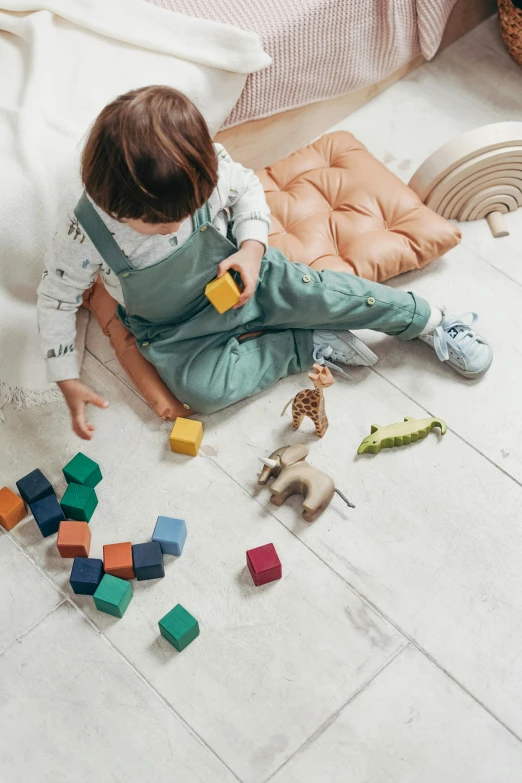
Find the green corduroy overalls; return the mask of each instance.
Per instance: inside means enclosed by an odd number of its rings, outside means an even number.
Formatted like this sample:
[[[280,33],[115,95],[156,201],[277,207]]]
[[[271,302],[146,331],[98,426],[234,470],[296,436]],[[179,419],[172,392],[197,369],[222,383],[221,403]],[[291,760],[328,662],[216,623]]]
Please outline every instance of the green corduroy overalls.
[[[231,237],[224,237],[212,224],[207,204],[193,215],[194,230],[188,240],[159,262],[139,270],[133,268],[84,193],[75,209],[75,215],[105,262],[121,282],[125,306],[118,305],[118,315],[126,327],[134,333],[140,351],[154,366],[165,383],[182,403],[200,413],[211,413],[264,390],[283,377],[312,368],[313,329],[372,329],[407,340],[417,337],[426,325],[430,312],[429,302],[414,295],[341,272],[328,271],[318,272],[298,263],[289,262],[279,250],[269,247],[263,257],[258,284],[254,296],[242,307],[220,315],[204,296],[205,285],[216,277],[218,264],[238,250]],[[263,331],[260,336],[238,342],[242,334]]]

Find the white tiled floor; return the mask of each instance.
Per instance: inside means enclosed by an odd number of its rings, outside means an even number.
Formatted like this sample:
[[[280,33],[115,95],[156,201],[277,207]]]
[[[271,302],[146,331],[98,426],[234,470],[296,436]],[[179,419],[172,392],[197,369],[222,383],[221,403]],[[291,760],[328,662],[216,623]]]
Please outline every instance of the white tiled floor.
[[[91,523],[93,556],[100,556],[103,542],[147,540],[158,513],[186,517],[190,535],[182,558],[167,558],[165,580],[134,584],[134,598],[122,621],[95,611],[91,598],[72,595],[68,583],[70,563],[59,558],[53,538],[43,540],[30,517],[0,539],[0,726],[0,781],[78,783],[130,781],[321,783],[522,783],[522,488],[520,405],[522,358],[522,217],[510,215],[511,237],[493,241],[485,224],[465,224],[461,246],[420,273],[391,282],[459,310],[477,310],[496,351],[491,373],[479,383],[469,384],[439,365],[427,348],[365,333],[381,359],[374,370],[354,369],[354,382],[338,381],[328,392],[329,432],[318,442],[307,425],[297,435],[278,413],[303,383],[302,377],[289,378],[258,398],[206,419],[204,445],[194,461],[169,452],[168,425],[157,419],[124,376],[109,345],[94,323],[89,328],[83,378],[111,400],[110,411],[92,411],[97,437],[82,449],[103,465],[98,507]],[[405,181],[430,152],[460,131],[501,119],[522,118],[522,73],[506,55],[493,19],[343,122]],[[2,431],[2,483],[10,484],[38,464],[62,492],[61,466],[79,449],[62,405],[20,412],[11,409]],[[337,498],[317,523],[303,523],[296,498],[279,508],[269,504],[269,490],[255,486],[259,458],[285,442],[308,442],[312,463],[327,470],[357,507],[348,511]],[[357,459],[354,450],[373,422],[385,423],[428,412],[445,417],[451,429],[443,439],[434,434],[412,447]],[[157,620],[179,601],[200,620],[201,636],[180,655],[158,636]],[[245,549],[273,540],[285,565],[283,581],[256,590],[245,568]]]

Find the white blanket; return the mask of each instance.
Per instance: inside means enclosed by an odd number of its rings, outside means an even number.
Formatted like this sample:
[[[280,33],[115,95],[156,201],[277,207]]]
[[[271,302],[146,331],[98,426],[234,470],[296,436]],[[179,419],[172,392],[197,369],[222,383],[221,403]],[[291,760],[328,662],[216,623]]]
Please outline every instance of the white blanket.
[[[138,0],[0,0],[0,411],[6,400],[28,405],[56,399],[57,389],[46,384],[44,363],[40,353],[36,317],[36,289],[42,273],[44,252],[53,234],[58,212],[74,203],[81,190],[79,175],[79,154],[86,131],[103,106],[120,93],[149,84],[166,84],[184,91],[203,112],[212,133],[216,132],[232,109],[243,88],[247,74],[270,65],[270,57],[264,53],[257,35],[228,25],[176,15]],[[86,324],[79,324],[80,350]]]

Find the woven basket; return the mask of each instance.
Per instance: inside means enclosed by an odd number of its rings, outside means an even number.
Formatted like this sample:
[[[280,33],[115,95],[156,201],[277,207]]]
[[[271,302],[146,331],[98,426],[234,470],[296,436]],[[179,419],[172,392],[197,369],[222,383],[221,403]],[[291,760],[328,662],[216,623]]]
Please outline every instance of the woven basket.
[[[498,0],[500,30],[506,46],[510,54],[517,64],[522,67],[522,4],[521,0]]]

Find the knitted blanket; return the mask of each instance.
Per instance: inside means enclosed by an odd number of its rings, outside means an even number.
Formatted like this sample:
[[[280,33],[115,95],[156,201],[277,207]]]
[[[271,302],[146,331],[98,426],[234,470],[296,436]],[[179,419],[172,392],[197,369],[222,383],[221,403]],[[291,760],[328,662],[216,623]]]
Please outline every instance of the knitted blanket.
[[[238,103],[225,123],[226,127],[344,94],[380,81],[421,52],[426,59],[432,58],[438,49],[447,20],[456,0],[284,0],[226,0],[148,0],[151,4],[195,17],[227,22],[258,33],[265,49],[273,58],[272,66],[249,77]]]

